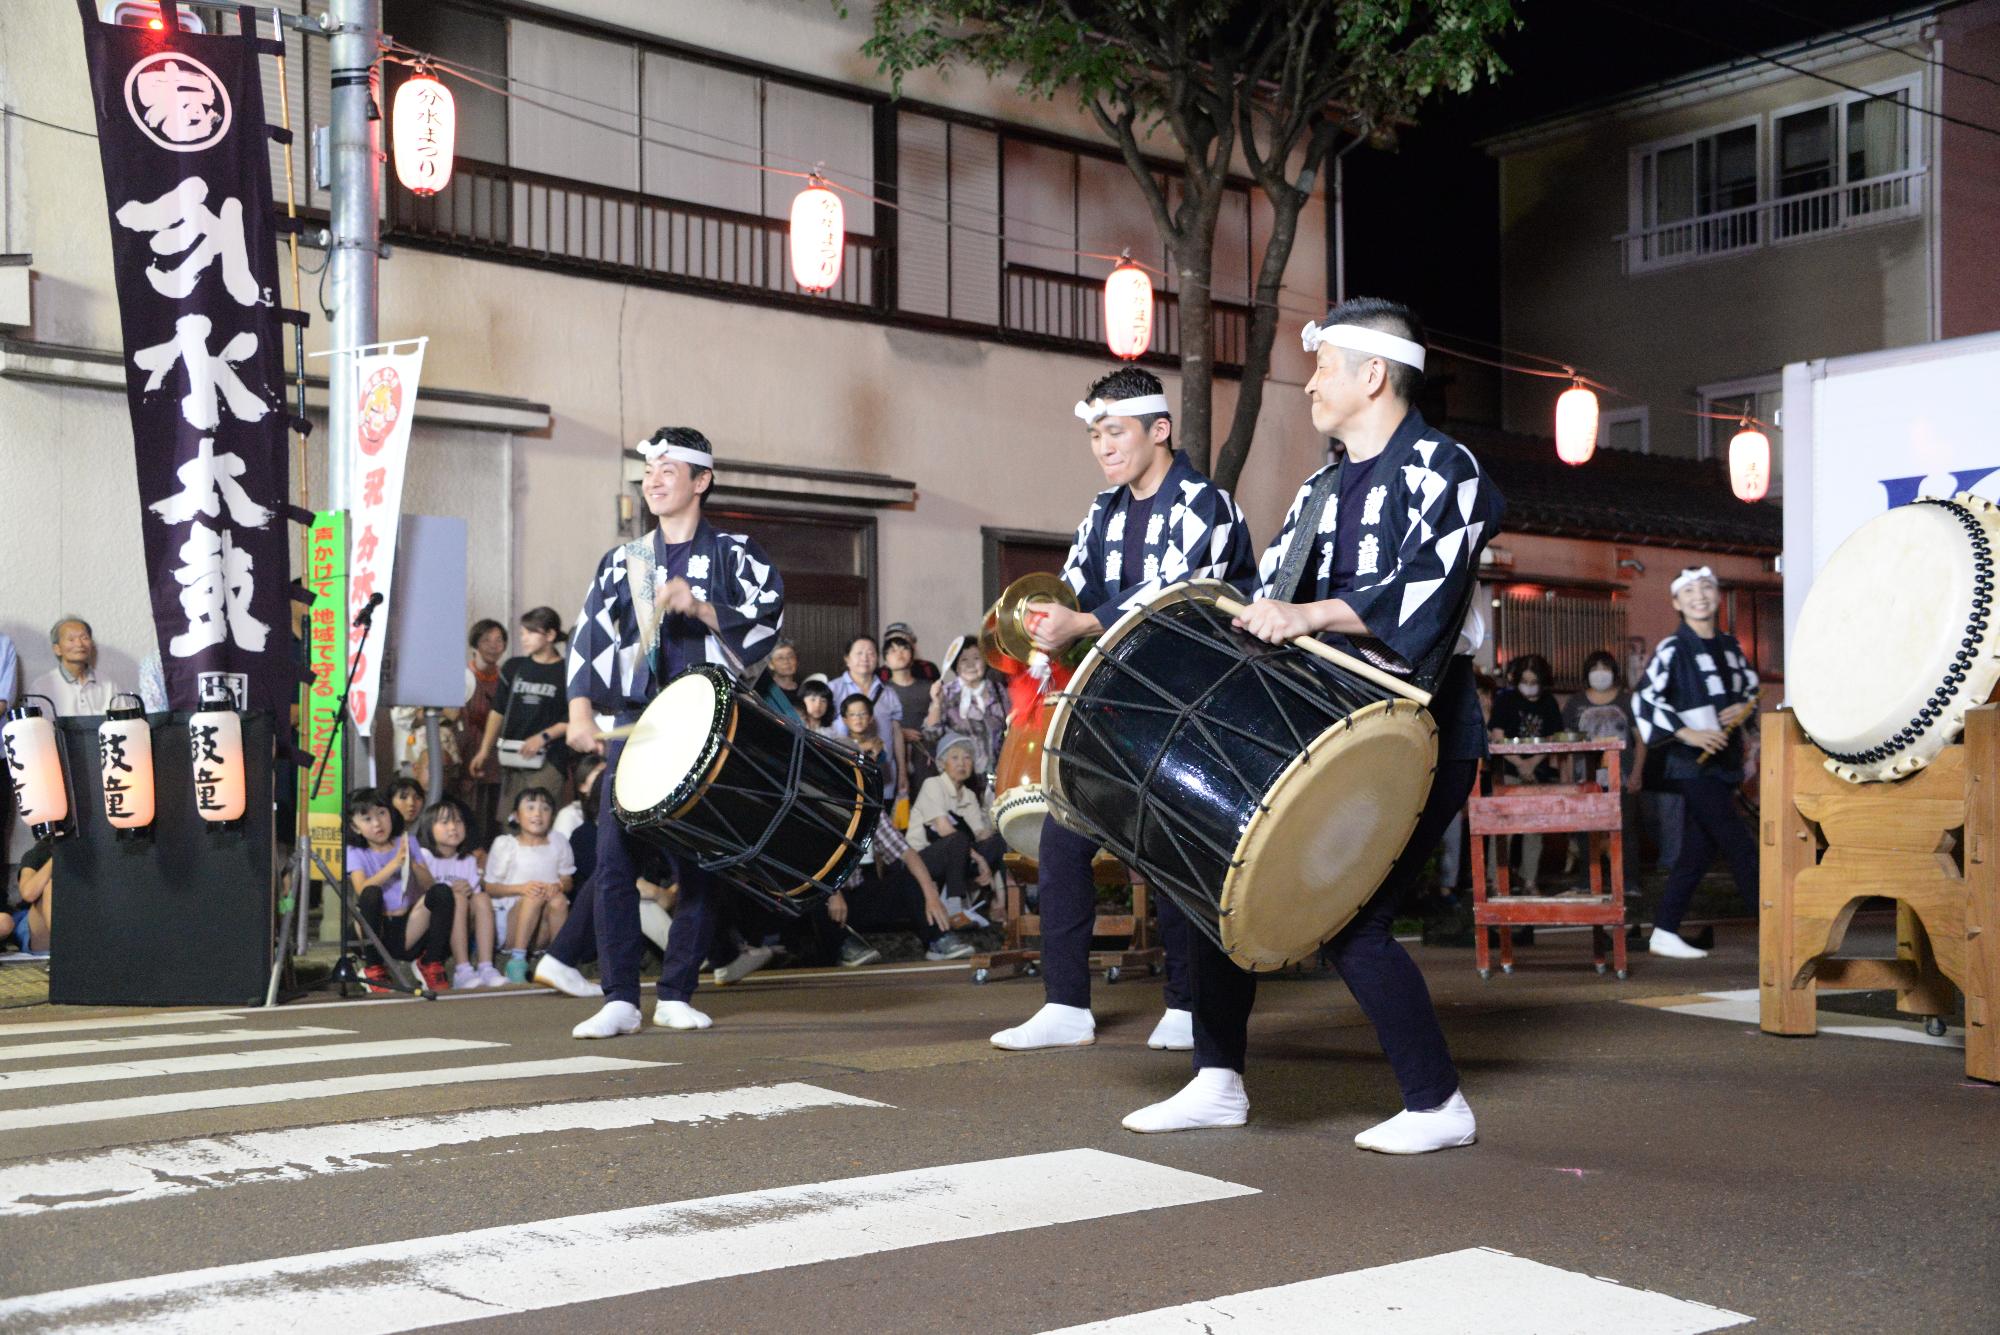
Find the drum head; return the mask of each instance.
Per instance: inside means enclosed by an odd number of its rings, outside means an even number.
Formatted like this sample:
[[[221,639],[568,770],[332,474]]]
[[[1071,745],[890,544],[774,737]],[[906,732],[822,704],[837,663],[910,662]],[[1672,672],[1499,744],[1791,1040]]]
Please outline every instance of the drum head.
[[[672,680],[647,707],[625,745],[615,773],[613,795],[616,808],[630,816],[645,816],[671,802],[659,815],[670,815],[691,797],[719,754],[720,722],[724,698],[714,679],[699,670],[686,672]]]
[[[1264,808],[1246,826],[1222,890],[1220,926],[1223,949],[1241,968],[1270,971],[1310,954],[1345,925],[1381,884],[1408,841],[1429,792],[1436,766],[1437,728],[1428,712],[1408,700],[1372,703],[1316,739],[1271,788]]]
[[[1013,852],[1031,860],[1038,860],[1042,829],[1047,813],[1046,791],[1037,783],[1023,783],[1003,794],[995,803],[993,809],[994,826]]]

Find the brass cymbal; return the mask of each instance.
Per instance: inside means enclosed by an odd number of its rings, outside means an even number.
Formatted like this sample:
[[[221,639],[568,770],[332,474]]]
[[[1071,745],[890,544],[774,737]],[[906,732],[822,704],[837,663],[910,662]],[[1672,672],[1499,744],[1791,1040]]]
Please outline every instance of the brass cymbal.
[[[992,644],[1004,655],[1025,664],[1035,650],[1027,629],[1026,619],[1032,602],[1052,602],[1073,610],[1079,608],[1074,594],[1058,575],[1045,572],[1035,572],[1017,579],[1005,589],[988,614],[982,629],[982,648],[987,647],[989,630]]]

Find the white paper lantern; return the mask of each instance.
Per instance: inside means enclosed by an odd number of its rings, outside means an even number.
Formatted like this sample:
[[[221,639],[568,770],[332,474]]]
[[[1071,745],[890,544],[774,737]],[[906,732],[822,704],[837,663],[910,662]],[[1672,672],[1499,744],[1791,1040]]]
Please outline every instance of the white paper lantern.
[[[192,773],[197,809],[204,820],[218,825],[241,819],[246,807],[245,764],[241,720],[225,694],[204,696],[203,708],[189,717],[188,725]]]
[[[60,742],[51,715],[25,700],[8,712],[6,724],[0,727],[0,749],[14,790],[16,810],[37,838],[45,838],[70,818],[69,797]]]
[[[1738,498],[1746,502],[1760,501],[1767,493],[1770,481],[1771,448],[1769,438],[1746,421],[1730,442],[1728,458],[1733,491]]]
[[[1579,465],[1589,461],[1595,451],[1599,417],[1599,404],[1596,394],[1579,382],[1561,394],[1557,400],[1555,420],[1555,434],[1559,459],[1568,464]]]
[[[100,778],[107,820],[118,831],[140,831],[152,825],[155,818],[155,780],[150,729],[141,704],[119,706],[114,703],[99,728]],[[126,699],[137,701],[137,696],[122,696]]]

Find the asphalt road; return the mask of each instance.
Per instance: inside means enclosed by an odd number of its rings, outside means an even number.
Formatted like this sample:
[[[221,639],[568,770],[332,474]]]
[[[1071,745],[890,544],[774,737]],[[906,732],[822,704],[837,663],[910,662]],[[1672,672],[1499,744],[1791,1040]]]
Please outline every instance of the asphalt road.
[[[1395,1108],[1394,1087],[1365,1024],[1332,974],[1284,977],[1264,987],[1252,1033],[1252,1123],[1243,1130],[1135,1137],[1118,1118],[1184,1082],[1188,1058],[1143,1046],[1161,996],[1149,980],[1098,988],[1099,1044],[1087,1050],[1007,1055],[985,1039],[1040,1004],[1033,980],[971,986],[963,968],[760,977],[701,996],[717,1027],[584,1044],[567,1036],[592,1003],[514,991],[432,1003],[294,1004],[273,1012],[103,1012],[43,1007],[0,1014],[0,1330],[381,1331],[426,1328],[599,1331],[1049,1331],[1103,1321],[1107,1330],[1689,1332],[1753,1322],[1762,1331],[1992,1331],[2000,1327],[2000,1088],[1965,1082],[1956,1048],[1867,1037],[1771,1038],[1749,1022],[1673,1012],[1672,1000],[1754,985],[1754,936],[1727,928],[1714,959],[1670,966],[1639,957],[1626,984],[1592,974],[1581,937],[1543,938],[1513,977],[1478,981],[1465,951],[1420,951],[1481,1126],[1478,1146],[1409,1160],[1359,1153],[1350,1137]]]

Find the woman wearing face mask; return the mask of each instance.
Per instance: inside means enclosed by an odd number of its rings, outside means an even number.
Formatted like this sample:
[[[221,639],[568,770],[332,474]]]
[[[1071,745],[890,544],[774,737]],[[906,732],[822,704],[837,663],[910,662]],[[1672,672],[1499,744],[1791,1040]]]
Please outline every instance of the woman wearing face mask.
[[[1537,739],[1551,736],[1563,730],[1563,716],[1550,691],[1553,673],[1546,659],[1533,653],[1514,657],[1507,665],[1512,688],[1498,693],[1489,720],[1491,739],[1497,741],[1522,738]],[[1535,894],[1543,841],[1541,835],[1519,836],[1521,882],[1518,893]],[[1505,775],[1514,783],[1546,783],[1555,781],[1561,773],[1555,764],[1544,758],[1528,776],[1514,760],[1503,761]]]
[[[1622,678],[1617,658],[1606,650],[1593,653],[1585,662],[1586,689],[1574,694],[1563,704],[1563,730],[1581,733],[1592,740],[1620,740],[1621,806],[1625,850],[1628,860],[1636,854],[1635,823],[1646,747],[1638,740],[1631,695]],[[1575,850],[1580,867],[1588,856],[1588,835],[1577,835]],[[1607,769],[1599,765],[1594,776],[1600,786],[1608,781]],[[1587,756],[1578,768],[1589,764]]]

